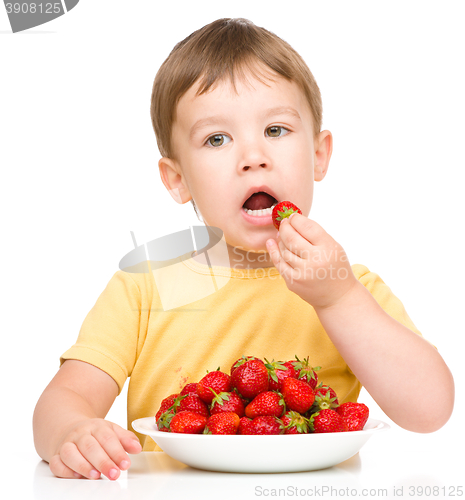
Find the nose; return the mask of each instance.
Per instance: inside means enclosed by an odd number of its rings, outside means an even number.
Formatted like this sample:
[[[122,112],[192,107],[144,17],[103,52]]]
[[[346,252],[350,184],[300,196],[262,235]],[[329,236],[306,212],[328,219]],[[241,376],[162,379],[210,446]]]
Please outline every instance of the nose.
[[[241,147],[240,157],[238,165],[240,171],[247,171],[251,169],[268,168],[272,165],[269,157],[267,154],[265,145],[257,141],[254,142],[249,142]]]
[[[254,167],[251,165],[244,165],[242,168],[242,170],[247,171],[249,169]],[[262,163],[258,165],[258,166],[263,168],[267,166],[267,164],[266,163]]]

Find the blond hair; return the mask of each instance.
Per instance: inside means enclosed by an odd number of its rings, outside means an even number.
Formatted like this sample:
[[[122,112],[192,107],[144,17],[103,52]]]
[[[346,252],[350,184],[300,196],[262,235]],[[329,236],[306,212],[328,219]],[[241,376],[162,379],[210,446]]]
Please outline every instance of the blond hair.
[[[313,119],[313,128],[315,135],[320,132],[322,121],[322,106],[320,90],[310,70],[300,55],[286,42],[273,33],[257,26],[247,19],[239,18],[232,19],[224,18],[215,21],[194,32],[176,45],[159,69],[153,84],[150,112],[159,150],[163,157],[176,158],[171,139],[177,104],[181,98],[195,82],[199,81],[198,95],[205,93],[217,82],[228,77],[233,85],[237,76],[244,78],[246,71],[250,71],[259,79],[257,72],[257,63],[270,69],[288,80],[296,83],[302,91],[309,105]]]

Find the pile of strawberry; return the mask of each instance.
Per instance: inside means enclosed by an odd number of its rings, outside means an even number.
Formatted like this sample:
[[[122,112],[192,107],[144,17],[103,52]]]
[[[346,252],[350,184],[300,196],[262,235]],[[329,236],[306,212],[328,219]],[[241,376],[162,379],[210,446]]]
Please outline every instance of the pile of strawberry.
[[[172,394],[163,400],[155,418],[159,431],[181,433],[266,435],[340,432],[362,430],[368,418],[369,410],[365,404],[349,402],[339,405],[336,394],[331,387],[318,382],[317,372],[321,367],[313,367],[309,364],[308,357],[302,361],[296,356],[296,360],[284,362],[262,360],[253,356],[243,356],[232,365],[230,375],[218,369],[208,373],[197,383],[188,383],[179,394]]]

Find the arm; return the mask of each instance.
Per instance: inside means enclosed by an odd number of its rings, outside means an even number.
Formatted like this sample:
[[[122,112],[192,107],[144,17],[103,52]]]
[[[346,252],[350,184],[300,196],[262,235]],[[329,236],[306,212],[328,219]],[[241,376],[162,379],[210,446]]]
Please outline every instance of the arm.
[[[356,376],[387,415],[400,426],[408,430],[419,432],[431,432],[437,430],[446,423],[452,412],[454,401],[454,383],[451,373],[444,361],[435,348],[424,339],[388,315],[379,305],[371,294],[361,283],[357,282],[351,290],[338,302],[332,306],[315,308],[317,314],[325,330],[340,353]]]
[[[127,453],[137,453],[142,451],[136,435],[104,419],[118,393],[118,387],[115,381],[103,371],[89,364],[69,359],[62,366],[40,397],[35,409],[33,419],[34,441],[37,452],[45,461],[49,462],[51,471],[59,477],[84,477],[97,479],[101,472],[110,479],[118,479],[121,470],[126,470],[131,463]]]
[[[451,415],[454,401],[454,383],[451,373],[436,349],[422,338],[389,316],[379,305],[370,293],[354,276],[344,250],[316,223],[299,214],[295,214],[281,223],[278,242],[268,239],[268,249],[275,265],[285,280],[289,289],[313,306],[326,332],[353,372],[388,416],[399,425],[409,430],[419,432],[432,432],[444,425]]]

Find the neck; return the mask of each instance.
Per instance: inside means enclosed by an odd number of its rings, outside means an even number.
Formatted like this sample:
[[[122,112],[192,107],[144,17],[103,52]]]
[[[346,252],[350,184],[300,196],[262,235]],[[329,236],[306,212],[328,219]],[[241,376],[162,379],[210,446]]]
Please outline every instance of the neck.
[[[224,245],[218,244],[208,250],[207,255],[203,252],[198,255],[196,251],[193,255],[194,260],[205,265],[227,267],[235,269],[249,269],[273,267],[274,265],[268,252],[258,252],[248,251],[226,244],[227,255],[225,251]]]

